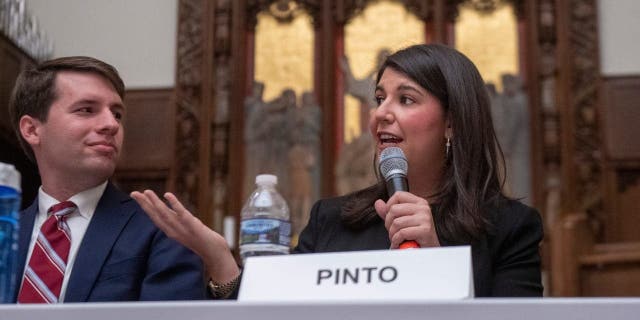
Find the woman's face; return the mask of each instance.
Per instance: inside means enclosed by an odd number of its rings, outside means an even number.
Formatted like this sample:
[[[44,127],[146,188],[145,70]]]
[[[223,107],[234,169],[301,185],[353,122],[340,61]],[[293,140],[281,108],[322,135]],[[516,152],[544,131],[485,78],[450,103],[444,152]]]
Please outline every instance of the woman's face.
[[[445,152],[446,134],[451,134],[443,108],[437,98],[404,74],[388,67],[382,75],[375,91],[375,96],[378,106],[373,112],[370,118],[369,126],[377,146],[377,155],[385,148],[394,146],[402,149],[407,157],[409,168],[408,173],[410,185],[413,177],[413,182],[435,179],[439,179],[445,159]]]

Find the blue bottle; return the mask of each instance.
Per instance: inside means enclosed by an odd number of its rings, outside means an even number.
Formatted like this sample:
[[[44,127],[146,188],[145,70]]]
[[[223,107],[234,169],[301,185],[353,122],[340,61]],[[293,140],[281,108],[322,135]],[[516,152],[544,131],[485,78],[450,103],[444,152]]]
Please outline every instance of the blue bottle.
[[[21,199],[20,174],[13,165],[2,163],[0,161],[0,303],[13,303],[17,289],[18,275],[17,265],[18,245],[18,217]]]

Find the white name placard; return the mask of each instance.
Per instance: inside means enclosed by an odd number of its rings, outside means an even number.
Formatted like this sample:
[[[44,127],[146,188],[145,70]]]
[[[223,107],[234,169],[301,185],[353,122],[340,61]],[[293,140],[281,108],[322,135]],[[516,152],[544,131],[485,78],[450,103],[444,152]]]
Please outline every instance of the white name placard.
[[[296,301],[302,302],[317,301],[416,301],[462,299],[474,297],[470,246],[459,247],[449,247],[395,250],[383,250],[251,257],[246,260],[238,300],[242,301],[265,302]]]

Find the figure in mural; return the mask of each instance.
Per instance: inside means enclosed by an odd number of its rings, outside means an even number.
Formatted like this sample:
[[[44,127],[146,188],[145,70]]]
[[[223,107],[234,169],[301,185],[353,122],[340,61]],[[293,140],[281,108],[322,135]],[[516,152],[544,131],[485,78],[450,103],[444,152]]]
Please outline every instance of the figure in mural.
[[[284,90],[280,96],[269,102],[264,102],[262,97],[264,86],[261,82],[254,82],[252,95],[245,99],[245,110],[246,118],[244,131],[245,145],[245,198],[254,188],[255,176],[262,173],[270,173],[278,176],[280,185],[287,186],[285,165],[287,158],[287,152],[290,144],[287,123],[288,109],[295,108],[295,91],[288,89]]]
[[[345,194],[355,190],[359,190],[374,183],[376,179],[374,172],[370,167],[374,152],[372,141],[372,137],[368,134],[360,134],[349,143],[344,145],[340,152],[336,166],[336,187],[339,194]],[[344,75],[345,83],[345,93],[355,97],[361,103],[361,107],[366,109],[362,114],[367,116],[362,123],[367,123],[369,112],[376,107],[373,97],[375,89],[375,78],[378,68],[384,60],[390,53],[386,48],[378,52],[376,64],[370,72],[364,78],[356,79],[352,72],[348,59],[343,57],[340,64],[341,69]]]
[[[290,186],[288,196],[294,235],[299,234],[308,221],[313,201],[319,197],[320,167],[320,146],[321,112],[312,92],[303,92],[301,100],[301,105],[293,109],[293,115],[287,118],[292,126],[289,131],[292,143],[288,153],[289,176]]]
[[[506,74],[502,76],[503,88],[502,94],[498,95],[492,103],[493,119],[495,126],[497,135],[505,156],[505,160],[507,168],[507,187],[511,195],[517,198],[521,198],[524,203],[531,204],[531,198],[530,133],[528,104],[527,97],[523,89],[522,81],[520,77],[512,74]]]
[[[359,190],[376,182],[376,178],[373,169],[373,159],[375,151],[372,147],[373,143],[373,139],[370,134],[363,134],[348,144],[344,145],[339,154],[335,169],[336,191],[341,195],[349,193],[356,190]]]
[[[490,81],[485,84],[491,105],[491,114],[494,125],[496,125],[501,116],[501,108],[499,105],[499,94],[497,91],[495,84],[491,83]],[[500,137],[497,126],[494,129],[498,137]]]
[[[504,122],[501,102],[500,95],[497,90],[495,84],[489,82],[485,84],[491,105],[490,104],[491,110],[492,121],[494,125],[494,130],[500,144],[503,149],[505,133],[503,132],[504,128]],[[501,180],[504,180],[505,169],[504,166],[507,163],[498,163],[499,167],[498,173]],[[510,194],[510,187],[507,181],[504,186],[505,193]]]
[[[375,89],[375,78],[379,66],[390,53],[390,51],[386,49],[379,50],[377,57],[376,64],[366,76],[360,79],[356,79],[352,72],[348,58],[344,55],[340,62],[340,68],[344,75],[345,93],[355,97],[360,102],[362,107],[368,107],[369,110],[375,108],[373,93]]]
[[[261,159],[268,151],[266,143],[268,131],[263,122],[267,110],[265,102],[263,100],[264,84],[254,80],[252,88],[252,95],[246,97],[244,103],[245,112],[246,118],[244,130],[245,152],[245,175],[243,187],[245,199],[248,195],[248,193],[252,191],[254,187],[255,176],[261,173]]]
[[[247,97],[245,101],[246,114],[245,137],[246,144],[244,193],[246,198],[254,188],[254,180],[256,175],[263,173],[275,174],[279,178],[278,188],[285,197],[290,207],[294,235],[298,234],[307,222],[312,203],[319,197],[320,171],[320,146],[321,112],[312,92],[303,92],[301,106],[297,105],[295,92],[290,89],[285,89],[280,96],[269,102],[262,101],[262,94],[264,87],[261,83],[255,82],[252,96]]]
[[[290,122],[296,108],[296,95],[294,90],[288,88],[283,90],[280,96],[268,104],[268,114],[262,119],[269,130],[264,134],[268,137],[266,142],[267,152],[262,160],[264,161],[263,172],[275,174],[278,178],[278,183],[280,190],[284,195],[288,194],[290,183],[288,176],[288,152],[291,146]]]

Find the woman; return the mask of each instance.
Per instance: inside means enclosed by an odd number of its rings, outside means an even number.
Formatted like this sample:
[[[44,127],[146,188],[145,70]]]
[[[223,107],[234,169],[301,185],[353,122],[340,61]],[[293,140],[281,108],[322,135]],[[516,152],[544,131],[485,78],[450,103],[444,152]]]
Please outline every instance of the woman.
[[[313,207],[309,222],[301,234],[295,253],[363,250],[397,248],[403,241],[414,240],[422,247],[471,244],[476,296],[542,296],[542,290],[538,246],[543,236],[541,219],[536,211],[503,195],[498,170],[502,157],[491,121],[489,99],[481,76],[471,61],[456,50],[440,45],[416,45],[391,54],[378,71],[375,98],[378,105],[370,118],[370,129],[376,143],[377,155],[386,147],[401,147],[407,157],[409,192],[397,192],[389,199],[384,182],[346,196],[318,201]],[[181,206],[172,194],[165,195],[176,212],[169,209],[150,191],[131,193],[159,227],[203,257],[214,282],[224,284],[239,276],[239,271],[221,236],[210,230]]]

